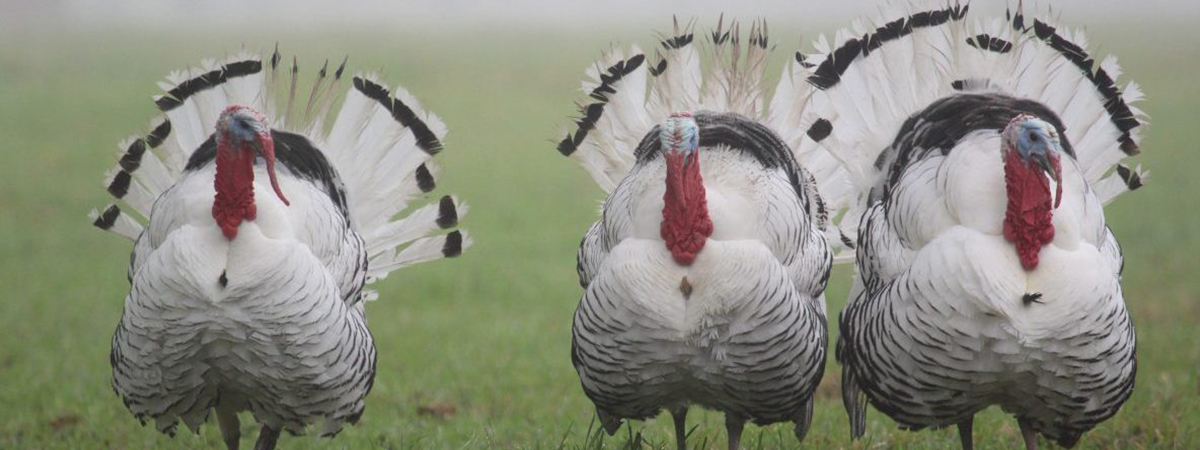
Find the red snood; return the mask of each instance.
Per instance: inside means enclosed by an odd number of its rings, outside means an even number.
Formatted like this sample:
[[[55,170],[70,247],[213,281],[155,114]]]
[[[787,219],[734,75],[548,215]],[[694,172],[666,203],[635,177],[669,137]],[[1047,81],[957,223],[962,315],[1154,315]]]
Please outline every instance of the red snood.
[[[713,233],[713,225],[708,213],[706,201],[706,193],[700,171],[699,156],[695,152],[686,164],[684,155],[667,151],[665,155],[666,165],[666,189],[664,195],[663,218],[660,234],[676,262],[681,265],[690,265],[704,246],[707,238]]]
[[[1004,157],[1005,179],[1008,201],[1003,226],[1003,233],[1006,240],[1014,244],[1023,267],[1027,272],[1036,269],[1039,263],[1039,251],[1053,240],[1055,231],[1052,221],[1052,214],[1062,197],[1062,185],[1058,182],[1056,195],[1052,198],[1049,187],[1049,181],[1045,173],[1037,168],[1022,161],[1017,151],[1007,150]],[[1058,157],[1052,157],[1051,162],[1056,173],[1061,173],[1060,163]]]
[[[245,220],[254,220],[256,216],[256,208],[253,189],[255,152],[248,145],[236,150],[223,146],[216,153],[216,174],[214,180],[216,195],[212,210],[212,215],[226,237],[231,240],[236,237],[238,226]]]

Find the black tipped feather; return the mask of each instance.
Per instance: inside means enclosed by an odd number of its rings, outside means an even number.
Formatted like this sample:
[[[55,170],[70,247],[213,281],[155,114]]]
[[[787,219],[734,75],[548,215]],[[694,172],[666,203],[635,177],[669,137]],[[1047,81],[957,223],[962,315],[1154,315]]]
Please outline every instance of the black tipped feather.
[[[434,133],[416,114],[411,108],[398,99],[392,98],[390,92],[382,86],[369,80],[356,76],[353,80],[354,88],[364,95],[374,100],[390,111],[393,118],[403,126],[409,129],[413,134],[419,147],[428,154],[433,155],[443,150],[442,144]]]
[[[1012,50],[1013,44],[1001,38],[993,37],[985,33],[982,33],[974,37],[966,39],[966,42],[973,47],[978,48],[983,50],[987,50],[999,53],[1007,53]]]
[[[446,235],[445,243],[444,243],[442,251],[444,257],[450,258],[458,256],[462,253],[462,244],[463,238],[460,231],[456,230]]]
[[[119,166],[126,172],[135,172],[140,166],[141,160],[147,148],[147,142],[143,139],[137,139],[131,143],[124,154],[119,161]]]
[[[878,27],[875,32],[859,38],[851,39],[835,50],[818,66],[814,74],[807,79],[818,89],[829,89],[837,84],[851,63],[860,56],[866,56],[886,43],[909,35],[916,29],[942,25],[951,20],[960,20],[966,15],[967,7],[953,6],[945,9],[920,12],[904,18],[898,19]]]
[[[607,96],[617,92],[612,86],[616,83],[635,70],[645,61],[645,56],[641,53],[623,61],[619,61],[612,66],[608,68],[606,72],[600,74],[601,84],[592,90],[589,96],[597,101],[606,102],[609,100]]]
[[[1035,19],[1031,28],[1025,28],[1025,16],[1019,10],[1014,13],[1010,11],[1005,13],[1014,29],[1022,33],[1030,32],[1082,71],[1104,98],[1104,105],[1111,121],[1122,133],[1118,139],[1122,151],[1129,155],[1139,154],[1138,146],[1130,132],[1142,124],[1125,101],[1115,82],[1104,69],[1095,67],[1095,62],[1083,48],[1062,36],[1054,26]],[[832,52],[807,80],[819,89],[828,89],[838,84],[842,76],[851,64],[860,56],[865,56],[885,43],[908,35],[918,28],[938,26],[952,20],[959,20],[965,16],[968,7],[953,6],[945,9],[917,13],[905,18],[898,19],[879,27],[875,31],[860,38],[850,39]],[[974,47],[993,52],[1006,53],[1012,50],[1013,43],[985,34],[967,38],[967,43]],[[957,83],[951,85],[957,90],[969,88],[971,84]],[[796,60],[805,65],[803,56],[797,53]]]
[[[637,54],[627,60],[619,61],[610,67],[600,75],[601,83],[590,92],[589,96],[598,102],[581,107],[582,116],[576,121],[577,129],[573,135],[569,133],[557,146],[558,151],[565,156],[569,156],[575,152],[585,139],[588,133],[593,129],[603,113],[604,107],[608,101],[608,95],[616,93],[613,85],[638,68],[645,62],[645,55]],[[665,60],[658,65],[665,71]],[[651,73],[655,72],[656,68],[651,68]]]
[[[121,211],[117,205],[114,204],[107,207],[104,212],[99,215],[93,223],[97,227],[103,230],[109,230],[115,223],[115,222],[121,213]]]
[[[805,68],[811,68],[815,66],[815,65],[807,61],[807,56],[799,51],[795,53],[795,61]]]
[[[278,43],[276,43],[275,48],[272,55],[270,59],[270,66],[273,70],[277,68],[278,64],[281,59],[281,55],[279,51]]]
[[[662,58],[656,66],[652,66],[648,68],[652,76],[657,77],[665,71],[667,67],[667,61]]]
[[[423,192],[427,193],[433,190],[436,186],[435,180],[431,173],[425,164],[423,163],[416,169],[416,178],[419,189]]]
[[[183,82],[171,90],[165,95],[155,100],[156,104],[161,111],[167,112],[179,106],[191,96],[197,93],[225,83],[230,79],[249,75],[261,72],[263,64],[258,60],[245,60],[227,64],[219,68]]]
[[[156,148],[161,145],[164,140],[169,136],[172,128],[171,122],[169,120],[165,120],[160,124],[145,137],[146,144],[151,148]]]
[[[807,131],[807,136],[814,141],[818,142],[824,139],[830,135],[832,131],[832,126],[831,122],[823,118],[821,118],[814,122]]]
[[[120,167],[127,172],[135,172],[140,166],[142,158],[148,148],[157,148],[169,136],[171,129],[171,124],[169,120],[165,120],[148,134],[145,138],[136,140],[130,144],[125,153],[119,161]]]
[[[585,139],[588,133],[595,128],[596,124],[602,116],[605,103],[594,103],[584,107],[581,111],[584,115],[577,122],[577,130],[574,135],[569,134],[557,146],[558,151],[565,156],[570,156]]]
[[[681,34],[665,40],[661,41],[661,44],[664,49],[679,49],[692,43],[694,37],[693,33],[688,33],[684,34]]]
[[[1130,191],[1135,190],[1143,186],[1143,183],[1139,174],[1131,170],[1126,166],[1118,164],[1116,168],[1117,173],[1125,183],[1127,187]]]
[[[1094,61],[1083,48],[1060,35],[1055,27],[1035,19],[1033,29],[1035,35],[1062,56],[1070,61],[1083,72],[1105,99],[1104,104],[1111,121],[1123,134],[1118,138],[1122,151],[1129,155],[1135,155],[1141,152],[1132,137],[1131,131],[1141,125],[1141,121],[1136,117],[1125,101],[1115,82],[1103,68],[1097,68],[1093,71]],[[1019,12],[1013,22],[1014,29],[1022,30],[1023,20]]]
[[[436,221],[437,225],[443,229],[450,228],[456,226],[458,222],[458,215],[454,201],[449,195],[447,195],[442,197],[439,203],[439,215]]]
[[[348,61],[348,54],[336,70],[334,77],[335,80],[340,80],[345,68]]]
[[[106,189],[114,197],[119,199],[124,197],[127,193],[132,179],[130,173],[124,170],[120,170]]]

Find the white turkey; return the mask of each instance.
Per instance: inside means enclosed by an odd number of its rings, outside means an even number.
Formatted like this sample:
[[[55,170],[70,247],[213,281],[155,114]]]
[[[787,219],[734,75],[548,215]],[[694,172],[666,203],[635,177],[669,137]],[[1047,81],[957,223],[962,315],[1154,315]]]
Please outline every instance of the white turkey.
[[[805,151],[826,151],[844,164],[827,181],[843,180],[842,234],[857,237],[856,276],[849,303],[841,315],[837,357],[843,366],[843,395],[854,439],[863,435],[867,401],[906,429],[958,425],[962,447],[972,448],[972,419],[976,413],[995,404],[1016,417],[1027,449],[1036,447],[1038,434],[1070,448],[1084,433],[1115,414],[1132,393],[1136,366],[1134,330],[1124,303],[1120,280],[1123,265],[1120,247],[1105,222],[1102,205],[1141,184],[1142,174],[1117,162],[1137,153],[1142,113],[1130,105],[1142,97],[1135,83],[1118,90],[1119,67],[1111,56],[1096,66],[1081,34],[1024,15],[1021,10],[983,24],[967,21],[967,8],[955,5],[922,11],[901,10],[880,21],[839,32],[833,48],[821,38],[816,55],[796,64],[815,89],[805,111],[809,139],[800,147]]]
[[[737,26],[712,32],[709,50],[698,51],[691,28],[676,25],[674,35],[661,42],[664,53],[652,64],[637,46],[626,53],[614,49],[591,69],[582,87],[595,102],[582,106],[577,128],[557,146],[560,152],[578,161],[609,194],[602,207],[601,217],[587,232],[578,251],[578,274],[584,291],[573,321],[572,359],[586,395],[593,401],[599,420],[610,435],[616,432],[623,419],[644,420],[668,409],[674,417],[677,447],[686,448],[686,414],[691,405],[724,412],[730,449],[737,449],[744,423],[793,422],[796,437],[802,440],[810,425],[814,391],[823,374],[827,339],[824,294],[833,256],[824,234],[825,214],[810,175],[797,163],[785,138],[799,139],[790,129],[772,129],[765,102],[762,75],[769,50],[765,24],[753,26],[746,46],[741,45]]]
[[[432,156],[441,150],[445,126],[400,88],[394,94],[370,77],[355,76],[347,93],[340,85],[345,62],[333,72],[322,67],[306,100],[297,98],[299,69],[282,65],[277,50],[268,61],[247,55],[172,73],[154,102],[165,115],[146,136],[131,138],[108,180],[108,192],[132,209],[132,215],[114,204],[93,215],[94,225],[135,241],[127,274],[132,286],[112,342],[113,387],[130,411],[142,422],[152,421],[158,430],[173,435],[179,420],[195,432],[214,410],[226,447],[238,449],[240,438],[238,412],[249,411],[262,427],[255,448],[273,449],[281,430],[300,435],[312,424],[325,437],[358,420],[375,376],[376,351],[366,323],[364,303],[377,295],[364,287],[407,265],[457,255],[471,243],[465,232],[453,230],[467,209],[452,197],[407,210],[411,201],[435,187]],[[331,114],[336,98],[345,95],[340,112]]]

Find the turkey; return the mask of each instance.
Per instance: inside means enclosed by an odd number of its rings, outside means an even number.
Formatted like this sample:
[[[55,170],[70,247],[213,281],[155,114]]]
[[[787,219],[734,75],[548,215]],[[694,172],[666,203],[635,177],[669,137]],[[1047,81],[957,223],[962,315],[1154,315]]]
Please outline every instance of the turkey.
[[[799,139],[793,130],[775,129],[765,101],[762,76],[769,50],[766,24],[754,24],[744,47],[736,23],[730,30],[719,24],[711,35],[708,49],[698,50],[691,27],[675,25],[674,34],[661,42],[663,53],[652,63],[638,47],[608,52],[589,72],[583,87],[593,101],[580,107],[582,116],[557,149],[581,164],[608,194],[599,219],[587,231],[578,252],[578,273],[583,293],[573,321],[572,361],[600,422],[611,436],[625,419],[644,421],[668,409],[674,419],[677,446],[686,449],[686,414],[692,405],[724,412],[730,449],[737,449],[744,423],[793,422],[797,439],[803,440],[812,419],[813,393],[823,373],[827,340],[824,293],[832,262],[832,251],[825,237],[826,215],[811,176],[796,160],[786,139]]]
[[[375,376],[376,351],[365,318],[364,302],[378,295],[364,287],[405,266],[460,254],[471,242],[465,232],[454,229],[467,208],[451,195],[426,205],[409,204],[434,188],[437,169],[431,158],[441,150],[446,127],[399,88],[393,93],[371,77],[355,76],[347,93],[341,87],[345,61],[332,72],[326,63],[313,82],[307,99],[297,98],[299,72],[294,57],[289,68],[276,50],[268,60],[246,54],[170,74],[154,104],[165,114],[146,135],[129,139],[106,182],[108,192],[127,207],[112,205],[92,213],[94,225],[134,241],[127,274],[131,287],[112,341],[112,378],[115,391],[137,419],[173,436],[179,420],[195,433],[213,409],[226,446],[237,450],[240,440],[238,412],[249,411],[261,427],[255,449],[273,449],[282,430],[301,435],[311,424],[325,437],[359,420]],[[330,109],[341,96],[346,97],[335,117]]]
[[[1069,448],[1086,432],[1115,414],[1132,393],[1136,368],[1134,329],[1124,303],[1120,280],[1123,267],[1121,249],[1105,221],[1102,205],[1141,185],[1142,173],[1118,162],[1137,153],[1143,113],[1131,105],[1142,98],[1136,83],[1117,89],[1120,71],[1113,57],[1098,64],[1086,53],[1084,35],[1017,11],[988,22],[968,22],[966,7],[954,5],[927,10],[898,8],[883,20],[839,32],[833,48],[824,40],[796,68],[815,88],[804,111],[808,131],[802,152],[826,152],[843,164],[825,180],[850,193],[833,210],[845,235],[856,236],[856,276],[847,307],[842,311],[836,357],[843,367],[843,396],[854,439],[864,434],[867,401],[905,429],[958,425],[962,448],[971,449],[974,414],[995,404],[1016,418],[1027,448],[1036,448],[1038,434]]]

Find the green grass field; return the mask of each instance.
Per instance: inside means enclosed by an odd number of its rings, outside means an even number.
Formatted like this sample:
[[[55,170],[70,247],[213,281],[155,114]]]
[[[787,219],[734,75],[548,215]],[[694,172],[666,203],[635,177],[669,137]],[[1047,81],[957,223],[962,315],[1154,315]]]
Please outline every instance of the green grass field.
[[[117,140],[144,130],[155,112],[150,98],[163,74],[240,47],[267,49],[277,41],[312,71],[322,58],[350,54],[352,68],[381,71],[389,84],[402,84],[450,126],[437,195],[454,191],[472,205],[464,224],[477,243],[459,259],[405,269],[379,285],[381,299],[366,306],[379,350],[379,373],[362,422],[332,439],[283,437],[280,448],[535,448],[624,448],[639,435],[644,448],[674,448],[669,416],[636,425],[612,438],[595,436],[592,407],[581,391],[568,355],[570,322],[579,294],[573,259],[579,241],[603,196],[583,170],[555,152],[553,143],[573,113],[582,69],[611,42],[653,44],[649,30],[568,32],[458,29],[418,31],[404,30],[188,34],[132,31],[0,34],[0,388],[0,448],[222,448],[215,424],[170,438],[138,424],[110,389],[109,342],[128,287],[124,275],[130,244],[90,226],[86,212],[109,201],[101,186],[104,171],[113,166]],[[1148,27],[1129,32],[1093,25],[1092,43],[1121,56],[1126,75],[1142,84],[1149,100],[1139,105],[1153,117],[1139,162],[1152,172],[1147,186],[1108,207],[1108,218],[1126,253],[1125,294],[1139,333],[1139,375],[1134,395],[1117,416],[1085,435],[1078,448],[1200,448],[1200,263],[1200,185],[1194,175],[1200,163],[1200,94],[1194,75],[1200,55],[1200,36]],[[866,440],[851,444],[840,399],[837,366],[831,356],[805,448],[958,448],[954,431],[901,432],[879,412],[870,413]],[[1011,448],[1020,441],[1015,421],[994,409],[980,415],[975,427],[978,448]],[[721,415],[696,412],[690,418],[694,448],[725,448]],[[742,442],[749,448],[797,448],[789,426],[748,427]],[[827,289],[831,318],[841,310],[848,289],[850,268],[839,266]],[[795,49],[799,33],[775,19],[771,29],[780,36],[775,68]],[[244,433],[251,433],[252,421],[243,416]]]

